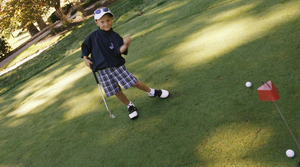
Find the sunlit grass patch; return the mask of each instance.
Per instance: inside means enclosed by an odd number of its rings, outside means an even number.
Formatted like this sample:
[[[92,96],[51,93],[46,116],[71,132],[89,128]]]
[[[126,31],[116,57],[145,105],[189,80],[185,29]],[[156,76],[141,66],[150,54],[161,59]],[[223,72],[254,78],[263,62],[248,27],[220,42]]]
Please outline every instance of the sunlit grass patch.
[[[57,42],[58,38],[59,37],[49,40],[51,41],[44,42],[40,44],[35,43],[37,44],[32,45],[19,55],[17,57],[10,61],[6,64],[4,64],[6,65],[0,68],[3,69],[4,69],[16,64],[17,63],[22,60],[38,52],[38,51],[48,47],[51,45],[55,44]]]
[[[197,148],[199,157],[203,158],[205,162],[210,162],[205,166],[222,166],[226,163],[228,166],[235,165],[246,165],[255,166],[264,163],[253,161],[249,155],[256,151],[261,155],[259,150],[264,148],[269,142],[272,138],[272,129],[265,127],[256,127],[251,124],[248,124],[244,122],[234,123],[222,126],[216,129],[205,139],[203,141]],[[261,152],[264,152],[263,149]]]

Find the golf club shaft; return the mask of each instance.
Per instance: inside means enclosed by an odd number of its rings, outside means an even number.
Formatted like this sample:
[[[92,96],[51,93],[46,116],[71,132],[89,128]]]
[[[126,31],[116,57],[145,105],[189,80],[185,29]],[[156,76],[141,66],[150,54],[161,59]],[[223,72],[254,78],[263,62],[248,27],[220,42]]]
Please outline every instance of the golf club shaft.
[[[102,96],[104,102],[107,110],[110,112],[110,110],[109,110],[104,97],[103,93],[101,89],[100,84],[97,84]]]
[[[100,84],[98,79],[100,78],[95,76],[97,75],[93,72],[95,79],[97,83],[99,89],[104,102],[107,110],[109,112],[110,116],[114,117],[108,107],[106,102],[102,91],[101,88]]]

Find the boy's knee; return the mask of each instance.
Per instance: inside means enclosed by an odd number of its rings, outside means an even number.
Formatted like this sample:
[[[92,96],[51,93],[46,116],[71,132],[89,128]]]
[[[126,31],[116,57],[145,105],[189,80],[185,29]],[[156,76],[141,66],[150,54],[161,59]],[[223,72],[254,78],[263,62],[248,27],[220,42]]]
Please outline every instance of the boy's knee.
[[[120,91],[115,94],[117,97],[124,95],[123,94],[123,93],[124,92]]]
[[[133,85],[131,86],[135,87],[138,87],[140,85],[140,81],[138,81]]]

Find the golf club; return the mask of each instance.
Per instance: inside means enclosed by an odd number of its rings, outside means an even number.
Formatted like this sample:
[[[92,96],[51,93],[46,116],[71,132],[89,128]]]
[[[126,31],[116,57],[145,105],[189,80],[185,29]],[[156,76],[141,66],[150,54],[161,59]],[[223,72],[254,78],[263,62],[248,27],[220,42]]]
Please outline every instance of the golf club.
[[[98,87],[100,91],[104,102],[107,110],[109,113],[111,118],[116,118],[111,112],[108,107],[103,94],[100,86],[99,80],[98,79],[100,78],[96,77],[96,76],[95,72],[93,72],[95,79],[97,83]]]

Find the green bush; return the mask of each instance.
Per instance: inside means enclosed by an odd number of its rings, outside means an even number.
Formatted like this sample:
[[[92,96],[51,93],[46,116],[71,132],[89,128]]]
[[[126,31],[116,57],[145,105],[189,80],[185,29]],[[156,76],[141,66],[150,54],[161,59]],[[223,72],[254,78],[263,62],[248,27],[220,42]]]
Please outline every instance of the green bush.
[[[9,53],[11,48],[7,41],[5,39],[3,35],[0,39],[0,58],[4,57],[5,55]]]
[[[65,5],[62,7],[62,9],[64,14],[67,15],[69,10],[72,6],[70,3]]]
[[[60,20],[60,18],[56,16],[56,11],[52,13],[48,19],[48,21],[52,21],[50,22],[54,23],[59,20]]]
[[[96,2],[98,2],[98,0],[86,0],[85,2],[81,4],[81,7],[86,8]]]
[[[59,20],[60,20],[60,18],[56,16],[56,11],[54,11],[50,16],[48,19],[48,21],[52,21],[50,22],[54,23]],[[62,7],[62,10],[65,15],[67,15],[68,12],[71,7],[72,7],[71,4],[66,4],[66,5]]]
[[[83,8],[84,9],[95,3],[96,7],[98,4],[98,7],[100,3],[100,5],[101,7],[101,3],[98,1],[100,0],[86,0],[84,3],[80,4],[80,8]],[[79,9],[75,8],[71,13],[71,15],[74,15],[77,11]],[[95,2],[99,2],[99,3],[97,3]]]
[[[77,12],[77,8],[75,8],[71,13],[71,15],[73,15]]]
[[[95,5],[97,7],[101,7],[102,5],[102,3],[100,2],[96,2]]]

